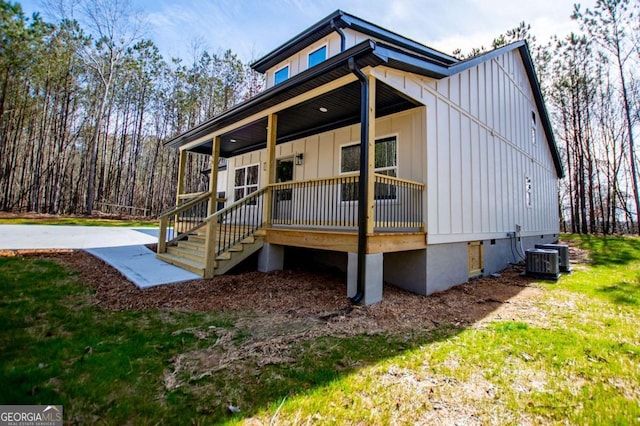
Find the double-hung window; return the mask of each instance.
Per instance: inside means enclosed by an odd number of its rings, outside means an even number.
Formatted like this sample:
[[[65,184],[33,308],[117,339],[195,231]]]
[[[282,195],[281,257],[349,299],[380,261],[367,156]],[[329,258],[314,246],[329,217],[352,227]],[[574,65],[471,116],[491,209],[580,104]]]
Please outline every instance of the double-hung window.
[[[249,195],[258,190],[259,164],[252,165],[239,167],[235,169],[234,184],[234,201],[237,201]]]
[[[375,140],[375,173],[393,177],[397,177],[397,138],[394,136]],[[346,174],[360,171],[360,144],[354,144],[341,147],[341,174]],[[392,184],[375,184],[374,200],[385,200],[396,199],[396,187]],[[358,201],[358,185],[354,183],[346,183],[342,185],[341,201]]]

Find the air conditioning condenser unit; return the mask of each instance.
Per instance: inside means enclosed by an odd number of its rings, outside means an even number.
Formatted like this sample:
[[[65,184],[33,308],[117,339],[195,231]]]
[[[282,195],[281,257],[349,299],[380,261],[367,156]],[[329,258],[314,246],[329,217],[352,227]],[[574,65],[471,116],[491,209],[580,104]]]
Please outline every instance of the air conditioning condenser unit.
[[[525,251],[525,265],[526,263],[525,275],[530,277],[556,280],[560,277],[559,262],[559,255],[557,250],[539,249],[530,249]]]
[[[534,248],[549,250],[554,250],[558,251],[559,257],[559,266],[560,272],[568,273],[571,272],[570,262],[569,257],[569,246],[561,244],[536,244]]]

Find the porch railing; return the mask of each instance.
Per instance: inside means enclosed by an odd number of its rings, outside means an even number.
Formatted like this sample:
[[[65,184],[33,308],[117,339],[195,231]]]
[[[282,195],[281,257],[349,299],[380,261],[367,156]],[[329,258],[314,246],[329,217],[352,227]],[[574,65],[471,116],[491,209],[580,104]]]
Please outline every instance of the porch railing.
[[[336,177],[309,180],[300,182],[288,182],[269,185],[272,192],[271,224],[275,226],[287,226],[347,230],[357,229],[358,207],[357,208],[359,175],[345,175]],[[374,196],[375,200],[374,217],[376,231],[420,231],[424,230],[422,207],[422,198],[425,185],[423,184],[375,173]]]
[[[211,270],[215,257],[235,246],[270,222],[271,226],[285,226],[329,229],[349,231],[357,229],[358,204],[358,175],[346,175],[336,177],[295,182],[272,184],[213,214],[208,215],[209,207],[213,193],[207,192],[199,195],[160,215],[160,228],[158,246],[158,253],[165,253],[168,244],[172,244],[203,228],[206,234],[205,251],[206,270]],[[381,174],[375,174],[374,189],[374,230],[378,232],[420,232],[424,231],[422,206],[422,199],[425,185]],[[270,213],[270,218],[265,217],[265,212]]]
[[[177,241],[198,230],[206,224],[205,220],[208,214],[208,208],[211,197],[211,192],[205,192],[187,201],[183,202],[178,206],[163,213],[159,217],[160,224],[158,246],[158,252],[163,254],[166,250],[166,245]]]
[[[204,193],[160,215],[160,229],[157,253],[165,253],[167,245],[172,244],[205,227],[206,235],[206,253],[212,251],[216,256],[235,246],[264,226],[264,197],[268,188],[264,188],[211,215],[207,215],[212,193]],[[213,261],[207,255],[206,262]]]
[[[215,213],[209,220],[216,219],[217,230],[216,235],[217,246],[216,251],[216,256],[237,245],[245,239],[253,234],[264,226],[264,205],[267,188],[262,189],[252,193],[243,199]]]
[[[424,231],[423,212],[423,196],[425,185],[420,183],[380,174],[375,174],[374,193],[375,202],[374,213],[374,226],[377,231]]]

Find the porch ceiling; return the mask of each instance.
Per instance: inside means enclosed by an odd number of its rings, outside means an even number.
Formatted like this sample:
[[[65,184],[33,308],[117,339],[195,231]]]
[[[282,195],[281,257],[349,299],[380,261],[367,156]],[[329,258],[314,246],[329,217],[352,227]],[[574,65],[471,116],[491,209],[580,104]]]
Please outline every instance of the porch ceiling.
[[[356,81],[278,112],[277,137],[277,144],[285,143],[297,139],[332,130],[360,122],[360,83]],[[267,121],[265,117],[222,135],[220,155],[227,158],[266,147]],[[381,117],[416,107],[420,104],[384,83],[376,79],[376,117]],[[191,149],[195,152],[211,154],[212,142],[210,141]],[[321,112],[322,107],[327,112]]]

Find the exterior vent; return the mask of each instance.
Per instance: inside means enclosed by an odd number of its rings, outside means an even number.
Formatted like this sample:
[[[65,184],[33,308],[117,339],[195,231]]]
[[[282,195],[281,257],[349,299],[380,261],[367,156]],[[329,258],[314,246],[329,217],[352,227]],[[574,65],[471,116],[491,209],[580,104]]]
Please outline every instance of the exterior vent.
[[[525,275],[528,276],[537,278],[557,280],[559,277],[559,258],[558,251],[554,250],[535,249],[525,250],[526,258],[526,266]]]
[[[537,244],[534,248],[549,250],[554,250],[558,251],[559,257],[559,268],[560,272],[568,273],[572,272],[571,271],[569,256],[569,245],[553,244]]]

